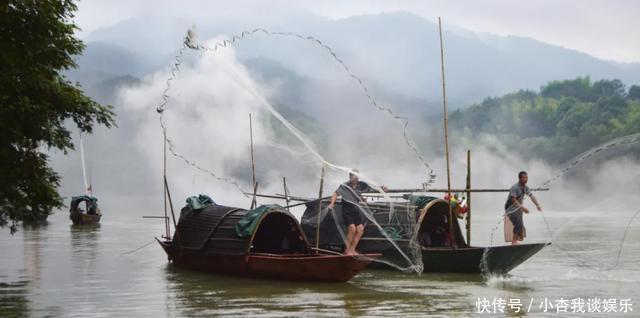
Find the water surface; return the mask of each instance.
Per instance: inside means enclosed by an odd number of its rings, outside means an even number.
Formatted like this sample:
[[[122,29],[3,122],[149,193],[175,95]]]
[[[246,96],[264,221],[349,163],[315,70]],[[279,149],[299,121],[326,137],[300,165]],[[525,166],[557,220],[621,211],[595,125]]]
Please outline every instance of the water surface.
[[[365,271],[347,283],[307,283],[231,278],[176,269],[168,263],[165,253],[154,243],[131,254],[120,255],[149,243],[163,231],[163,224],[157,220],[142,219],[138,216],[106,213],[99,227],[72,227],[66,213],[58,212],[50,217],[47,225],[21,227],[13,237],[4,229],[0,236],[0,316],[94,317],[135,316],[153,317],[241,315],[260,316],[400,316],[405,317],[429,315],[440,316],[464,316],[477,315],[476,301],[480,298],[495,299],[517,298],[527,304],[534,298],[535,309],[539,314],[538,303],[544,299],[601,298],[630,298],[635,312],[624,315],[631,317],[640,313],[640,288],[640,222],[635,222],[629,230],[620,265],[615,270],[600,272],[579,266],[561,250],[553,246],[546,248],[505,277],[491,277],[486,280],[477,275],[443,274],[424,274],[420,276],[391,271]],[[568,213],[547,213],[554,231],[558,231],[553,243],[571,251],[592,266],[605,267],[614,262],[622,233],[630,215],[605,213]],[[489,244],[491,229],[498,218],[475,216],[473,238],[477,244]],[[529,242],[549,240],[541,217],[526,216]],[[496,239],[495,244],[505,244]]]

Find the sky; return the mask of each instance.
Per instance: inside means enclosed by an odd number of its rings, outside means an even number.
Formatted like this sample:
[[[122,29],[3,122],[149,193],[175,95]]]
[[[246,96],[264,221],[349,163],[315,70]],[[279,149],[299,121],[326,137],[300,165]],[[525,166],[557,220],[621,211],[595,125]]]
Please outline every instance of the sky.
[[[457,1],[409,0],[399,1],[361,0],[341,1],[337,0],[321,1],[282,0],[276,1],[177,1],[165,0],[143,1],[119,0],[81,0],[75,20],[81,29],[79,37],[86,37],[94,30],[139,16],[151,16],[187,18],[219,17],[245,19],[261,15],[266,11],[275,16],[302,13],[309,13],[323,17],[338,19],[358,15],[400,11],[406,11],[434,21],[441,16],[445,24],[455,25],[476,33],[530,37],[539,41],[579,51],[603,59],[626,63],[640,63],[640,38],[635,34],[640,27],[640,19],[636,16],[640,9],[640,1],[626,0],[599,1],[593,0],[548,0],[526,1],[493,0],[475,1],[467,0]]]

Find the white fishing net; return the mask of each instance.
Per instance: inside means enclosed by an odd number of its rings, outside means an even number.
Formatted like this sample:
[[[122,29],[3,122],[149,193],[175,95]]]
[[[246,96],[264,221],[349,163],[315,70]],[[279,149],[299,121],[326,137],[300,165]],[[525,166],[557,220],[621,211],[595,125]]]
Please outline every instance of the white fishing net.
[[[341,252],[350,240],[347,220],[340,209],[346,206],[362,220],[364,231],[362,239],[355,250],[363,254],[384,252],[375,262],[405,271],[421,273],[423,269],[420,246],[417,241],[419,210],[408,198],[393,198],[383,192],[381,184],[366,172],[368,167],[384,166],[387,162],[413,162],[414,168],[405,173],[420,183],[431,184],[435,177],[435,173],[415,146],[407,130],[408,119],[397,115],[392,109],[378,103],[361,79],[354,74],[329,46],[314,38],[291,33],[272,32],[258,29],[230,40],[212,41],[207,45],[198,42],[192,30],[185,39],[184,46],[179,52],[163,93],[162,101],[156,109],[160,116],[160,123],[167,137],[170,153],[180,161],[238,190],[246,197],[250,197],[252,191],[247,191],[249,176],[244,172],[239,173],[235,153],[248,146],[236,136],[248,130],[241,114],[253,113],[256,123],[254,129],[258,156],[262,155],[256,166],[261,184],[259,193],[269,191],[285,174],[289,174],[290,186],[296,194],[304,193],[309,196],[309,189],[315,188],[317,174],[308,171],[318,171],[322,165],[334,176],[327,178],[329,188],[339,179],[334,175],[351,173],[356,175],[379,197],[366,199],[348,186],[338,186],[339,202],[336,208],[328,210],[328,200],[323,200],[320,209],[321,234],[319,248]],[[331,128],[310,131],[303,120],[296,120],[305,127],[300,128],[282,113],[283,105],[273,105],[269,89],[257,83],[242,64],[234,59],[232,48],[226,47],[253,33],[291,38],[308,42],[312,48],[320,48],[339,66],[365,95],[367,109],[360,100],[358,105],[335,104],[321,111],[339,114],[349,114],[348,127],[342,124],[317,123]],[[305,212],[301,220],[311,243],[315,243],[314,227],[308,227],[318,223],[317,213],[308,216]],[[360,158],[364,162],[357,162],[363,172],[357,172],[349,166],[337,163],[346,158],[351,163]],[[208,148],[213,148],[215,157],[230,156],[228,161],[213,165]],[[222,192],[217,189],[210,192],[217,203],[230,202],[218,196]],[[244,93],[242,98],[221,98],[230,91]],[[383,139],[374,134],[380,129],[401,131],[393,134],[386,132]],[[197,175],[193,176],[192,186],[178,180],[180,188],[195,188]],[[355,159],[346,155],[350,148],[357,148],[358,154]],[[381,149],[391,150],[394,156],[378,156]],[[318,200],[307,202],[307,210],[312,211]],[[289,117],[299,115],[294,111],[285,109]],[[327,159],[323,152],[332,153],[333,160]],[[232,142],[215,144],[226,137]],[[188,193],[202,190],[177,190]],[[193,139],[204,135],[212,138]],[[202,124],[205,131],[198,131]]]

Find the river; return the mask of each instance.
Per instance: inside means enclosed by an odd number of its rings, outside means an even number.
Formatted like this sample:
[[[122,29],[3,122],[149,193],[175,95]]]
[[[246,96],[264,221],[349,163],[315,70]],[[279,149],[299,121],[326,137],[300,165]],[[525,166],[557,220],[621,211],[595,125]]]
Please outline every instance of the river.
[[[139,214],[110,213],[106,210],[100,227],[80,228],[71,226],[67,213],[59,212],[49,217],[47,225],[20,227],[16,235],[10,235],[6,228],[0,234],[0,317],[171,317],[194,316],[378,316],[487,316],[484,300],[494,303],[501,299],[510,302],[515,298],[523,304],[520,314],[508,305],[504,313],[489,308],[492,312],[504,316],[518,316],[524,313],[544,314],[545,299],[551,303],[560,300],[616,299],[618,312],[622,301],[630,303],[632,312],[616,314],[631,317],[640,315],[640,223],[637,219],[629,229],[619,266],[612,270],[601,272],[579,266],[559,246],[593,266],[605,267],[615,262],[623,231],[631,214],[606,212],[572,213],[551,212],[546,214],[556,233],[552,244],[504,277],[491,277],[484,279],[477,275],[445,274],[424,274],[420,276],[393,271],[365,271],[347,283],[307,283],[231,278],[177,269],[168,264],[166,256],[155,242],[130,254],[121,255],[149,243],[164,230],[158,219],[142,219]],[[489,243],[489,233],[498,218],[479,215],[474,218],[474,238],[479,245]],[[542,218],[533,215],[525,217],[530,242],[549,240]],[[545,315],[562,317],[552,307]],[[595,317],[603,313],[590,313]],[[585,315],[590,315],[585,306]]]

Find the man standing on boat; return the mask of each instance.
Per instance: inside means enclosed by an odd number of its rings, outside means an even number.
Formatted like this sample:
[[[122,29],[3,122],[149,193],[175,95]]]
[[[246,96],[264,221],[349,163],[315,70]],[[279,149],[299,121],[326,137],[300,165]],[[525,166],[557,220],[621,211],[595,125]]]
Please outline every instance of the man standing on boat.
[[[364,231],[364,217],[360,211],[361,207],[360,204],[366,204],[366,200],[361,194],[365,192],[376,192],[376,190],[369,186],[366,182],[360,181],[358,176],[354,173],[359,173],[358,169],[354,169],[349,174],[349,181],[342,183],[333,194],[328,208],[332,211],[338,196],[342,196],[342,203],[341,208],[343,220],[348,229],[345,245],[344,255],[354,255],[358,254],[356,248]],[[382,190],[386,192],[388,188],[381,186]]]
[[[522,241],[526,235],[526,231],[523,222],[523,213],[529,213],[529,210],[523,206],[524,195],[528,195],[536,206],[538,211],[542,211],[542,208],[535,197],[531,192],[528,186],[527,187],[528,177],[527,172],[521,171],[518,175],[519,181],[511,187],[509,195],[505,204],[505,216],[507,216],[513,227],[512,233],[509,233],[508,228],[509,224],[505,221],[505,239],[509,242],[509,234],[511,234],[511,245],[517,245],[518,241]]]

